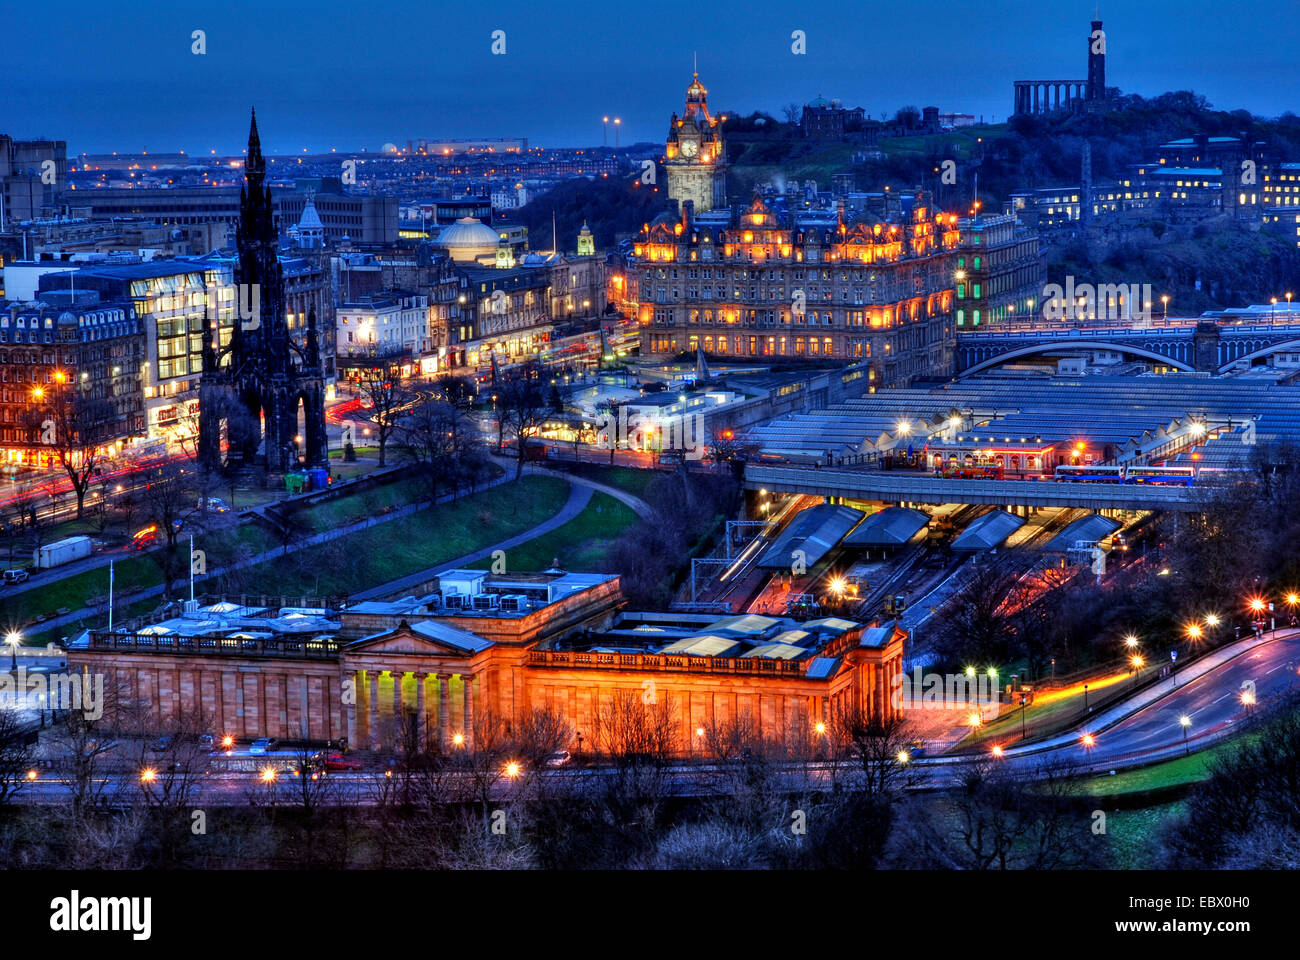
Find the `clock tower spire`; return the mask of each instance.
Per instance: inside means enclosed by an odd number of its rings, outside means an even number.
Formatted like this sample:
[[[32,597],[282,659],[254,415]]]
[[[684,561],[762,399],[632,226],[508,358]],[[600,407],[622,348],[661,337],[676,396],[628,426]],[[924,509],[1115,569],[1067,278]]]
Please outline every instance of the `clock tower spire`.
[[[665,166],[667,172],[669,197],[679,204],[690,199],[698,213],[726,205],[725,177],[726,159],[722,128],[725,117],[714,118],[708,110],[707,93],[696,72],[686,91],[685,106],[682,116],[673,115],[666,144]]]

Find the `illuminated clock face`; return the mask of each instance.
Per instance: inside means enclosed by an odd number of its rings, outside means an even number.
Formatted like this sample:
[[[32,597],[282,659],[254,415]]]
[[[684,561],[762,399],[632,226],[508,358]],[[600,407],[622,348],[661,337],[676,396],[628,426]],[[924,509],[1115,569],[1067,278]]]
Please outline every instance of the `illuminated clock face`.
[[[681,145],[681,152],[684,157],[692,158],[697,155],[699,147],[698,142],[694,140],[684,140]]]

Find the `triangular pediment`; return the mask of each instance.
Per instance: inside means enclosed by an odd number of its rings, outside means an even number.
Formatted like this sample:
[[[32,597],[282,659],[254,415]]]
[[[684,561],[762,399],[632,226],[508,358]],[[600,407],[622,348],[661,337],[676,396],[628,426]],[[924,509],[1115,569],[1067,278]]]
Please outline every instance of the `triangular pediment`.
[[[430,621],[422,621],[414,625],[403,623],[390,631],[361,639],[348,645],[345,651],[350,654],[400,654],[423,655],[467,659],[491,645],[490,641],[458,628]]]

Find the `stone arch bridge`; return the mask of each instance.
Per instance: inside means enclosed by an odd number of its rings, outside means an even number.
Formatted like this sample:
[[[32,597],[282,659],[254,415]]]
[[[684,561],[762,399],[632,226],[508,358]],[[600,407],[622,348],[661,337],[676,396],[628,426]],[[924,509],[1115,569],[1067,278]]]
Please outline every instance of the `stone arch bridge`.
[[[956,352],[956,376],[969,376],[1018,358],[1060,352],[1110,351],[1187,371],[1225,372],[1236,364],[1260,364],[1279,351],[1300,351],[1300,324],[1220,324],[1211,321],[1153,326],[1116,325],[1100,327],[1036,325],[1032,327],[963,331],[958,334]]]

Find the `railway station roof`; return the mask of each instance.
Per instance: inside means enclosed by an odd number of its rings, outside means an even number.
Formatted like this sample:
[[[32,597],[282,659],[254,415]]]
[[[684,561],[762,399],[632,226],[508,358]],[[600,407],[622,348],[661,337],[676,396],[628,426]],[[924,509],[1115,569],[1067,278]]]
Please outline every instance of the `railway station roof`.
[[[1104,539],[1114,533],[1121,525],[1118,521],[1093,513],[1070,523],[1043,547],[1044,553],[1066,553],[1081,541],[1092,543]]]
[[[926,513],[911,508],[891,506],[869,516],[842,539],[845,546],[876,547],[898,547],[905,544],[929,523],[930,518]]]
[[[835,546],[863,519],[863,512],[849,507],[824,504],[802,510],[786,527],[758,561],[757,566],[764,569],[790,569],[797,558],[807,568],[811,568]]]
[[[1158,375],[1025,378],[976,377],[930,386],[885,389],[805,413],[788,415],[747,430],[746,439],[762,451],[782,455],[798,450],[814,456],[870,453],[924,443],[937,435],[956,436],[979,441],[1057,443],[1082,440],[1143,454],[1198,422],[1207,424],[1209,436],[1253,423],[1254,442],[1288,441],[1300,443],[1300,387],[1262,378],[1216,377],[1191,373],[1174,373]],[[905,434],[899,423],[909,424]]]
[[[1002,510],[994,510],[979,517],[966,528],[952,543],[952,550],[960,552],[975,552],[997,548],[1015,531],[1025,523],[1024,519]]]

